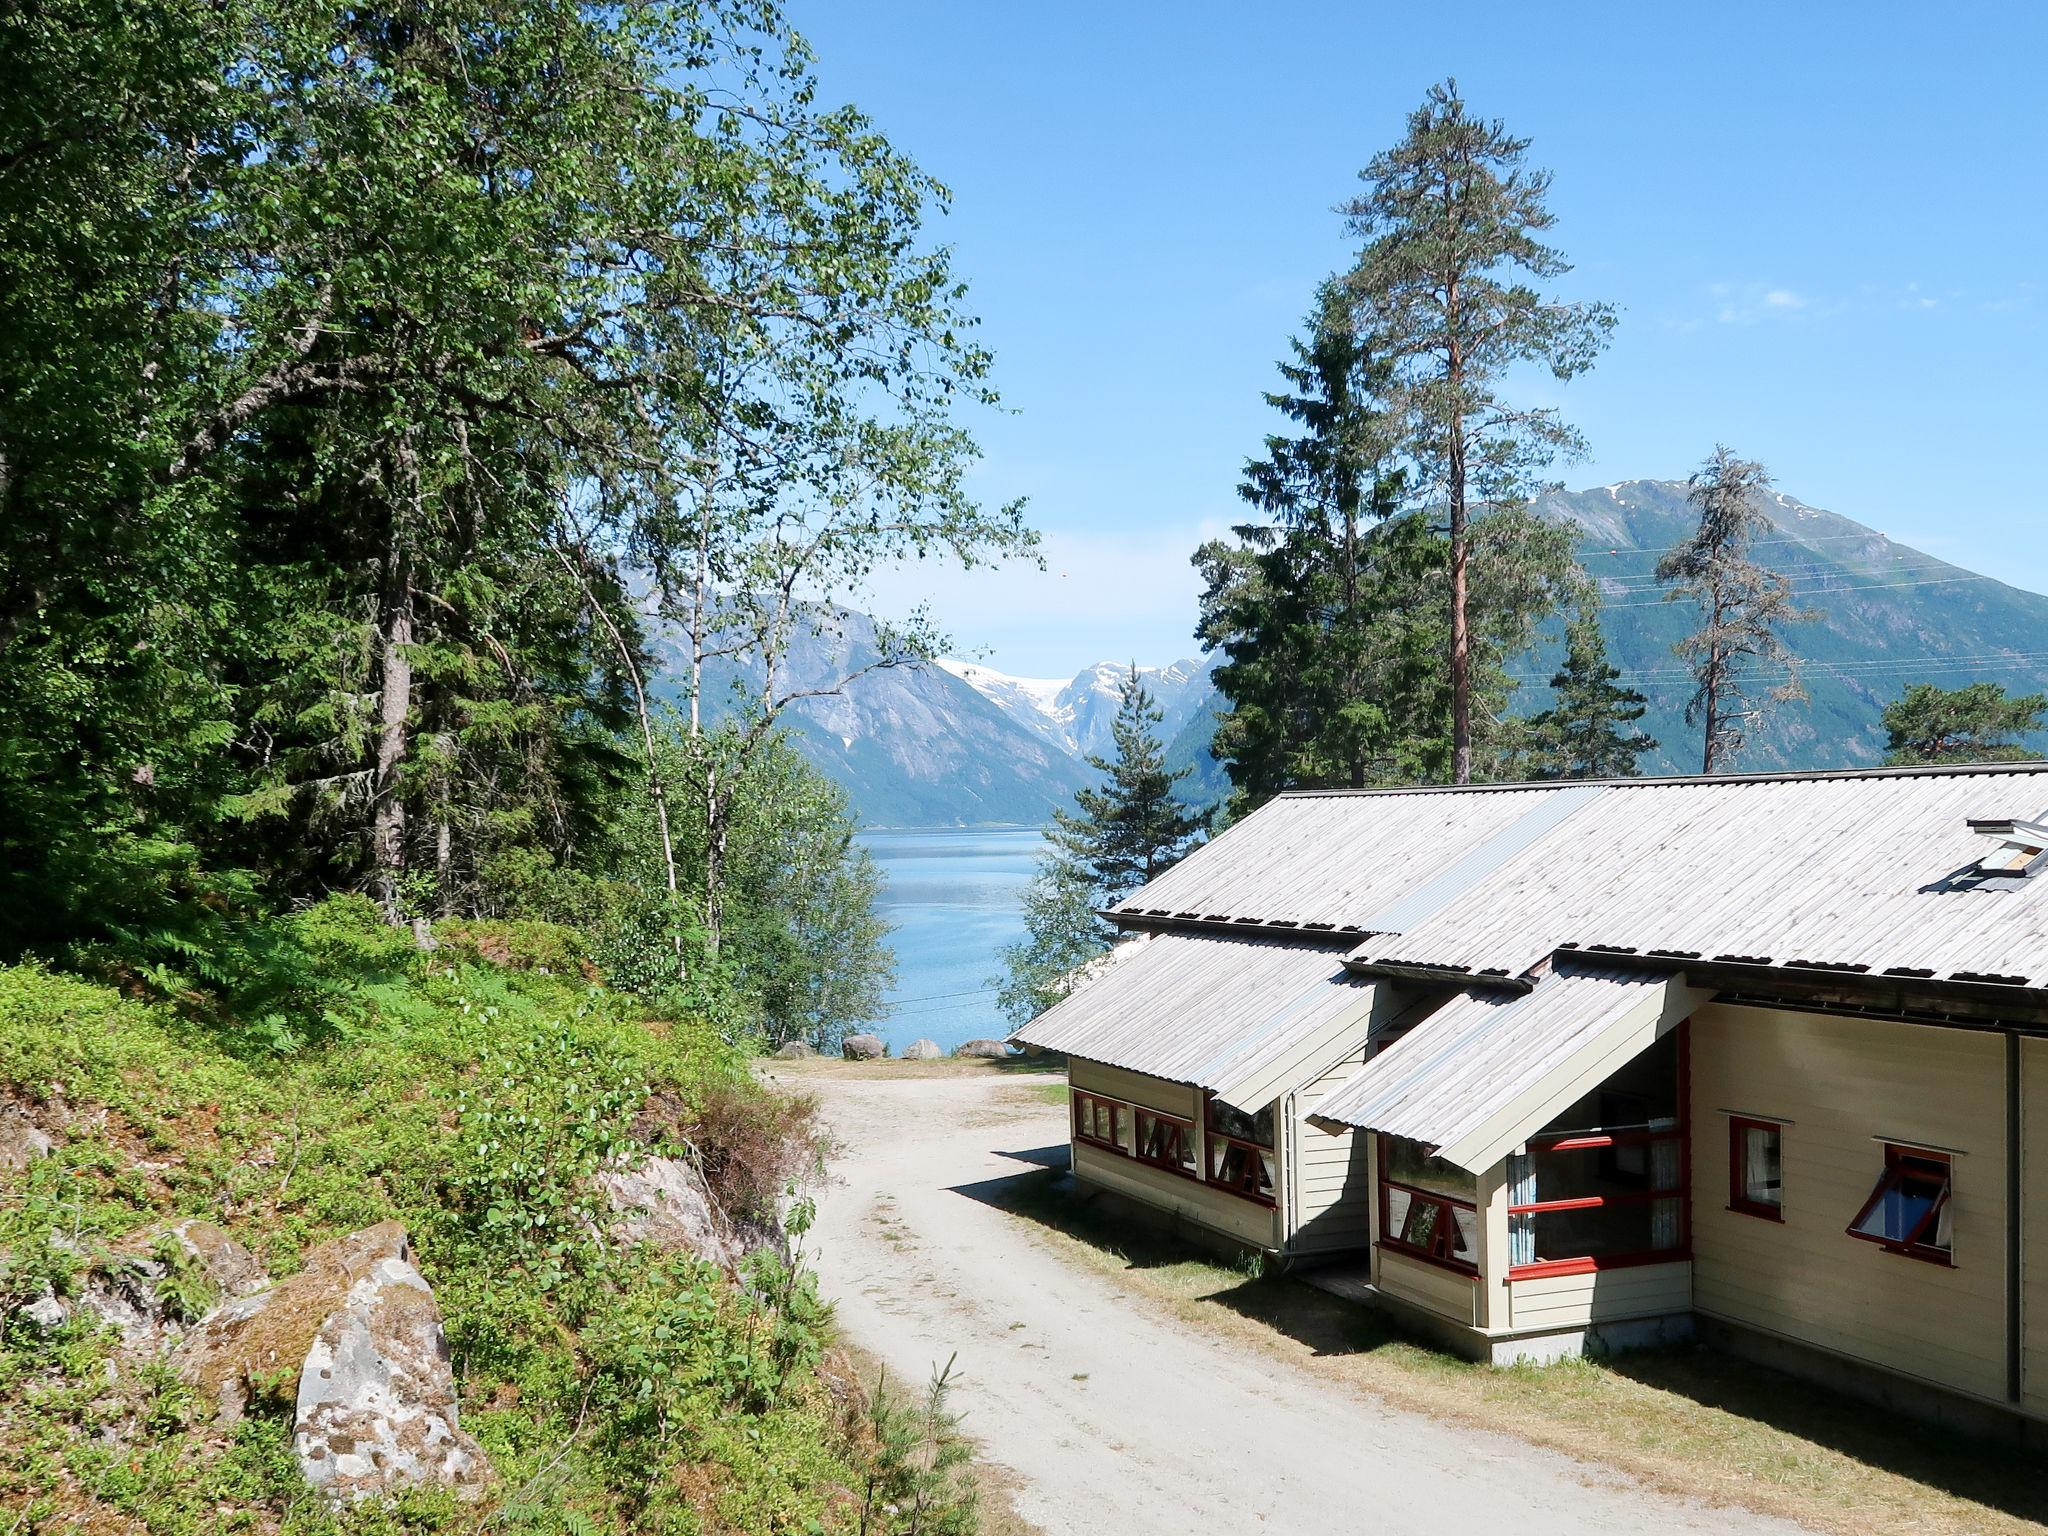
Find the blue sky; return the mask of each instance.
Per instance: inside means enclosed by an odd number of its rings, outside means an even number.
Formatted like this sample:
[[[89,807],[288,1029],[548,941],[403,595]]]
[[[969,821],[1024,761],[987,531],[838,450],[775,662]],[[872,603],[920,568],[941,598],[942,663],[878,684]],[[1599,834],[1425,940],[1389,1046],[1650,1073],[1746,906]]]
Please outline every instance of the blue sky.
[[[974,422],[986,454],[975,484],[990,499],[1024,494],[1046,539],[1047,572],[898,572],[881,582],[876,607],[895,613],[922,599],[965,651],[1014,674],[1060,676],[1103,657],[1158,662],[1194,652],[1192,547],[1237,517],[1236,473],[1277,420],[1259,400],[1318,280],[1348,259],[1336,204],[1434,80],[1454,74],[1471,104],[1534,140],[1531,160],[1554,171],[1555,240],[1577,265],[1560,289],[1621,307],[1613,349],[1559,399],[1590,440],[1591,457],[1554,473],[1572,487],[1687,473],[1719,438],[1772,467],[1783,490],[1958,563],[2048,591],[2047,394],[2039,381],[2048,326],[2048,122],[2040,79],[2048,10],[2037,6],[1773,5],[1354,5],[799,3],[793,18],[815,45],[826,97],[855,102],[955,195],[937,234],[955,247],[1012,413]]]

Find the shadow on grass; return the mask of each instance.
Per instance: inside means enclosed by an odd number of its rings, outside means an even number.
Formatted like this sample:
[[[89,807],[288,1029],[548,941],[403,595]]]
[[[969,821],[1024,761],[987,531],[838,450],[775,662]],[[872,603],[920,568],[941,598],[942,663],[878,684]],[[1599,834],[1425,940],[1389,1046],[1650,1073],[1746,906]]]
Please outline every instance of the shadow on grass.
[[[1006,1153],[1034,1170],[954,1187],[954,1192],[1026,1219],[1137,1270],[1179,1271],[1176,1288],[1294,1340],[1322,1359],[1385,1354],[1419,1386],[1461,1378],[1484,1384],[1490,1399],[1506,1393],[1531,1411],[1567,1417],[1567,1406],[1607,1384],[1616,1417],[1639,1412],[1641,1399],[1615,1389],[1630,1382],[1728,1417],[1724,1425],[1703,1428],[1741,1458],[1745,1453],[1730,1444],[1755,1425],[2023,1521],[2048,1524],[2048,1471],[2040,1452],[1910,1420],[1818,1384],[1705,1347],[1683,1346],[1550,1366],[1493,1370],[1464,1360],[1404,1329],[1377,1308],[1316,1289],[1293,1274],[1260,1274],[1249,1257],[1237,1265],[1202,1250],[1191,1232],[1111,1196],[1083,1190],[1065,1173],[1066,1147]],[[1780,1444],[1755,1446],[1756,1476],[1798,1476],[1786,1463],[1799,1448]],[[1692,1419],[1672,1426],[1673,1436],[1698,1437],[1704,1426]]]
[[[1703,1346],[1687,1346],[1613,1356],[1599,1363],[1613,1375],[1812,1443],[1859,1462],[2029,1522],[2048,1525],[2048,1468],[2040,1451],[1901,1416],[1883,1407],[1781,1371]]]

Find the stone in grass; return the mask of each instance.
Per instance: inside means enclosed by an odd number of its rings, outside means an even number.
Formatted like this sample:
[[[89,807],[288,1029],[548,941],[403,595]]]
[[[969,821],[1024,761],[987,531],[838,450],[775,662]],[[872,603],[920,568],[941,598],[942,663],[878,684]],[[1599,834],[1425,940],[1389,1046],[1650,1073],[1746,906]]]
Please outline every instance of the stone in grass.
[[[814,1046],[803,1040],[791,1040],[780,1047],[773,1054],[776,1059],[785,1060],[804,1060],[817,1058],[820,1054]]]
[[[258,1394],[293,1402],[295,1410],[293,1450],[303,1476],[338,1505],[415,1486],[439,1485],[471,1495],[494,1475],[482,1448],[461,1429],[439,1305],[416,1267],[404,1227],[388,1221],[320,1246],[309,1253],[300,1272],[249,1296],[232,1299],[212,1311],[184,1337],[174,1358],[182,1377],[213,1400],[224,1422],[233,1423]]]
[[[245,1297],[266,1287],[269,1278],[253,1255],[219,1226],[202,1218],[189,1218],[164,1226],[150,1227],[128,1237],[119,1249],[92,1270],[77,1299],[77,1307],[118,1332],[123,1345],[131,1350],[159,1348],[180,1323],[190,1320],[176,1315],[178,1303],[170,1286],[170,1266],[158,1253],[167,1241],[180,1251],[206,1311],[222,1301]]]
[[[922,1038],[913,1042],[902,1051],[903,1060],[920,1061],[928,1061],[941,1059],[945,1053],[935,1042],[927,1038]]]
[[[1001,1040],[983,1038],[964,1042],[955,1048],[953,1055],[959,1058],[1001,1060],[1009,1058],[1012,1054],[1009,1046]]]
[[[730,1270],[741,1258],[741,1248],[728,1237],[717,1205],[696,1166],[678,1159],[649,1156],[630,1167],[610,1167],[597,1174],[595,1182],[618,1217],[612,1229],[616,1237],[628,1243],[648,1242],[667,1252],[683,1251]]]
[[[19,1170],[52,1153],[55,1145],[53,1138],[34,1124],[20,1107],[10,1102],[0,1102],[0,1169]]]
[[[886,1045],[878,1036],[868,1033],[846,1035],[842,1043],[842,1054],[845,1060],[860,1061],[882,1059],[887,1055]]]

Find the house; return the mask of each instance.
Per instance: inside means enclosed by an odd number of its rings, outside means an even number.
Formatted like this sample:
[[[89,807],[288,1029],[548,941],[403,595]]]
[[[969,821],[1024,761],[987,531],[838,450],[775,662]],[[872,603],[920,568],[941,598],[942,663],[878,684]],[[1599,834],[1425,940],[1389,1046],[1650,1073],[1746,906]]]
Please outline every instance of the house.
[[[1477,1358],[1507,1362],[1693,1334],[1904,1406],[1978,1424],[2048,1420],[2048,824],[2048,764],[1308,794],[1278,799],[1124,902],[1111,916],[1132,937],[1088,984],[1018,1034],[1071,1057],[1075,1176],[1283,1255],[1365,1250],[1377,1300]]]

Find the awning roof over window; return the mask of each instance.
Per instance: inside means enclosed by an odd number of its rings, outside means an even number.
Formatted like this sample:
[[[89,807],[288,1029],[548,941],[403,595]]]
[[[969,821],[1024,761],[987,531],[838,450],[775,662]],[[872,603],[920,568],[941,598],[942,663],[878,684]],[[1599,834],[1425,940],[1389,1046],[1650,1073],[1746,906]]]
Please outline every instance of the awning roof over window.
[[[1529,993],[1476,991],[1454,997],[1373,1059],[1318,1109],[1316,1120],[1379,1131],[1432,1145],[1447,1161],[1477,1172],[1491,1167],[1707,1000],[1709,994],[1688,986],[1682,976],[1659,976],[1591,965],[1547,974]]]
[[[1376,994],[1375,984],[1345,970],[1342,947],[1192,933],[1169,933],[1124,942],[1074,994],[1014,1033],[1018,1042],[1212,1091],[1226,1102],[1248,1110],[1259,1109],[1343,1052],[1348,1039],[1364,1037]]]

